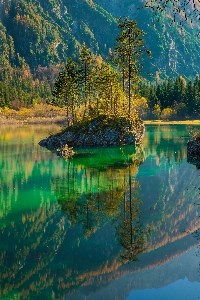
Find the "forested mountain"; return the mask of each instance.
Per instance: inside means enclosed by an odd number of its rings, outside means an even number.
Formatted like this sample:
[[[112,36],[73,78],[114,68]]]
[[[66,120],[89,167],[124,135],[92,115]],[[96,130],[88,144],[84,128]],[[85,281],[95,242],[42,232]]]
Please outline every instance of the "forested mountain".
[[[136,19],[140,28],[147,33],[145,37],[147,46],[152,52],[153,59],[147,64],[146,68],[147,72],[151,71],[154,76],[156,71],[160,71],[160,74],[195,76],[199,71],[199,47],[200,43],[198,37],[199,25],[195,18],[184,23],[183,28],[180,24],[181,20],[183,21],[183,14],[176,18],[175,22],[172,22],[174,17],[173,5],[165,11],[156,10],[156,2],[154,10],[148,7],[142,9],[141,7],[149,1],[139,0],[134,1],[130,0],[121,1],[117,0],[106,1],[102,0],[36,0],[32,1],[22,0],[2,0],[0,3],[0,32],[1,46],[0,53],[2,57],[1,64],[6,60],[15,65],[20,65],[20,61],[24,59],[26,63],[30,66],[32,70],[36,70],[39,65],[46,67],[55,64],[65,62],[67,57],[76,53],[80,45],[84,41],[95,52],[106,55],[108,50],[112,46],[117,33],[116,22],[115,17],[124,16],[128,16],[132,19]],[[191,9],[188,7],[188,15]]]
[[[0,107],[9,106],[14,102],[14,107],[19,106],[18,102],[28,105],[33,103],[34,101],[39,102],[47,99],[49,101],[51,94],[50,86],[52,87],[59,72],[69,56],[76,55],[81,44],[85,41],[94,53],[98,52],[108,54],[108,47],[111,43],[112,35],[114,40],[116,26],[114,17],[98,5],[94,5],[91,1],[57,0],[36,0],[32,1],[26,0],[2,0],[0,3]]]
[[[152,59],[143,61],[144,66],[142,75],[149,80],[158,81],[169,76],[175,78],[181,75],[186,79],[194,79],[199,72],[200,67],[199,56],[200,36],[199,15],[193,11],[200,8],[199,1],[190,2],[180,9],[173,3],[187,3],[183,1],[178,1],[128,0],[112,0],[108,1],[104,0],[0,0],[0,107],[8,106],[15,101],[26,104],[51,99],[51,89],[60,71],[70,56],[77,57],[81,46],[84,41],[94,54],[99,53],[104,59],[108,58],[109,49],[112,48],[119,31],[117,27],[117,17],[122,16],[137,20],[139,28],[146,32],[145,38],[145,45],[152,53]],[[169,2],[163,11],[159,3]]]
[[[150,63],[150,69],[154,77],[157,70],[161,78],[165,75],[173,77],[179,75],[183,75],[187,77],[194,76],[199,73],[200,66],[199,59],[200,36],[199,35],[200,26],[199,21],[199,12],[200,6],[199,1],[185,1],[181,0],[177,1],[173,0],[172,1],[134,0],[136,1],[128,0],[120,1],[122,0],[95,0],[95,2],[103,6],[116,17],[123,16],[127,16],[131,19],[136,19],[139,27],[146,32],[145,41],[146,39],[146,45],[152,52],[152,59]],[[149,62],[145,62],[146,67]],[[160,9],[165,6],[164,10]]]
[[[47,67],[51,64],[61,63],[66,61],[67,57],[76,53],[81,42],[85,41],[90,48],[95,52],[97,51],[107,53],[108,51],[107,44],[111,45],[112,40],[114,40],[114,32],[116,29],[114,17],[98,5],[93,4],[91,1],[69,0],[36,0],[32,1],[22,0],[4,0],[0,2],[1,19],[0,28],[0,33],[2,44],[0,52],[4,60],[9,60],[11,64],[19,65],[21,57],[34,71],[39,65]]]

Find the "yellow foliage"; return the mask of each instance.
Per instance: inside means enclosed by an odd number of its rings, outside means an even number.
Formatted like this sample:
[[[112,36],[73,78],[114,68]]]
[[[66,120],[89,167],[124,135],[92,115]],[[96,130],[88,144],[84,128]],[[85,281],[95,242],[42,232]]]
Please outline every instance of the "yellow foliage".
[[[167,120],[171,118],[176,113],[175,110],[171,109],[173,108],[168,107],[168,108],[163,109],[161,113],[161,119]]]
[[[34,104],[34,106],[30,108],[22,108],[19,110],[9,109],[11,108],[6,107],[0,112],[2,112],[2,116],[8,119],[24,120],[35,117],[46,118],[53,118],[59,116],[65,116],[65,114],[66,114],[64,109],[59,107],[47,104]]]
[[[160,119],[161,111],[161,109],[159,105],[157,104],[155,104],[153,109],[153,113],[155,116],[156,117],[159,119]]]
[[[141,117],[145,116],[148,112],[148,107],[149,109],[147,99],[144,97],[138,97],[132,101],[132,107],[136,112],[137,110],[138,115]]]

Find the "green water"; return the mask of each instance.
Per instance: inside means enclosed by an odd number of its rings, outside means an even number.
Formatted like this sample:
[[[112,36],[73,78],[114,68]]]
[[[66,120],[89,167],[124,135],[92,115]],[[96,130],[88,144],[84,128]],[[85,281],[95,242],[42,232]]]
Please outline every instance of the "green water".
[[[200,171],[193,165],[187,163],[187,144],[190,129],[185,125],[174,125],[146,126],[146,133],[141,147],[130,146],[102,149],[84,149],[82,156],[69,160],[64,160],[46,149],[39,146],[38,142],[50,134],[61,130],[56,126],[4,126],[0,127],[0,299],[71,299],[75,300],[90,299],[152,299],[164,299],[163,295],[177,300],[177,294],[185,287],[184,299],[198,299],[200,288],[199,266],[200,190]],[[187,298],[187,290],[191,297],[191,289],[193,293],[192,298]],[[162,296],[158,293],[158,289],[162,289]]]

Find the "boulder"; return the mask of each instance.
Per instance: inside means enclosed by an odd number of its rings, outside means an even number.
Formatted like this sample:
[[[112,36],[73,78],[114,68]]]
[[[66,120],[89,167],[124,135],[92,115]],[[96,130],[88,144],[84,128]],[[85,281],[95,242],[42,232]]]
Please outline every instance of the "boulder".
[[[200,141],[199,139],[195,140],[196,139],[189,141],[187,144],[187,162],[193,164],[197,166],[198,169],[200,166]]]

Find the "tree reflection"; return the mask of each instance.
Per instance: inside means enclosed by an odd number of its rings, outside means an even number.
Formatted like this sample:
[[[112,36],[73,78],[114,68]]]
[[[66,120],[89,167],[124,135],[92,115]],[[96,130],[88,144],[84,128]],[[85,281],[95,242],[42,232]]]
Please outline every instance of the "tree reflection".
[[[58,205],[50,206],[49,202],[47,205],[42,205],[36,210],[22,215],[21,222],[9,222],[0,228],[0,234],[1,240],[6,241],[6,238],[10,237],[9,243],[1,243],[0,250],[0,271],[1,275],[0,282],[0,298],[7,299],[30,299],[30,294],[35,299],[39,297],[38,294],[43,290],[52,284],[55,276],[51,269],[52,265],[51,265],[55,258],[58,251],[62,245],[65,238],[66,233],[65,218],[56,218],[57,206]]]
[[[0,214],[1,227],[0,232],[1,241],[0,254],[0,298],[13,299],[52,299],[61,299],[68,297],[81,286],[90,289],[97,289],[128,272],[160,265],[176,257],[194,245],[198,245],[199,241],[190,236],[192,231],[198,230],[200,223],[197,200],[199,196],[197,172],[185,164],[179,165],[175,164],[165,168],[164,175],[160,177],[160,172],[151,178],[146,175],[140,178],[141,189],[140,193],[145,205],[143,206],[138,194],[140,187],[136,178],[138,171],[138,167],[144,160],[144,152],[140,147],[132,154],[134,148],[129,146],[115,149],[99,149],[93,157],[79,158],[66,161],[49,154],[50,160],[47,164],[47,152],[39,151],[37,147],[37,136],[36,132],[29,137],[30,129],[25,127],[20,136],[16,136],[17,143],[15,148],[12,140],[8,142],[5,136],[5,148],[1,144],[2,150],[0,160],[1,173],[0,178],[1,187],[0,194],[0,201],[2,208]],[[167,132],[162,131],[161,139],[162,147],[155,140],[145,150],[148,155],[159,157],[161,164],[167,160],[162,157],[167,157],[172,153],[171,159],[175,162],[175,154],[168,142]],[[178,143],[178,148],[185,158],[186,148],[184,144],[185,139],[174,139],[172,146]],[[36,185],[36,177],[47,185],[50,193]],[[128,261],[137,261],[139,257],[140,263],[120,267]],[[152,232],[149,238],[148,224],[151,224]],[[55,192],[59,205],[53,202]],[[45,135],[40,128],[37,135]],[[138,255],[142,252],[146,252],[142,258]],[[66,213],[60,212],[60,205]],[[147,212],[143,221],[143,211]],[[80,227],[84,231],[81,236]],[[29,142],[31,136],[35,139]],[[100,229],[96,235],[92,234]],[[156,256],[152,253],[156,249]],[[14,129],[9,130],[14,134]],[[32,186],[36,186],[35,192]]]
[[[84,234],[87,238],[100,227],[111,221],[115,224],[117,238],[120,244],[125,250],[120,256],[124,263],[137,260],[137,255],[145,250],[146,242],[146,237],[148,230],[143,228],[141,224],[141,212],[140,207],[142,202],[139,198],[138,193],[139,185],[136,179],[139,165],[143,163],[144,159],[144,154],[141,148],[137,146],[135,153],[127,160],[122,164],[117,164],[103,169],[92,169],[86,168],[84,172],[86,178],[84,187],[82,185],[83,194],[79,194],[77,185],[77,180],[72,180],[71,185],[73,187],[73,196],[66,191],[72,191],[66,184],[65,188],[59,183],[56,187],[58,204],[59,203],[63,211],[65,211],[72,226],[81,222]],[[71,173],[75,174],[74,179],[77,177],[72,169]],[[68,173],[67,178],[70,177]]]
[[[123,201],[123,207],[119,216],[116,228],[116,232],[118,239],[119,243],[122,245],[125,250],[120,256],[124,264],[125,263],[131,261],[138,261],[137,256],[145,250],[146,244],[146,235],[148,234],[148,230],[144,230],[141,223],[141,212],[140,207],[142,203],[139,197],[138,191],[139,185],[135,178],[131,177],[131,169],[129,165],[128,172],[128,181],[127,190],[124,194]]]

